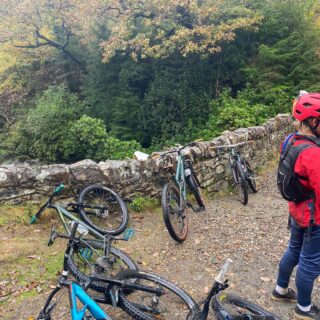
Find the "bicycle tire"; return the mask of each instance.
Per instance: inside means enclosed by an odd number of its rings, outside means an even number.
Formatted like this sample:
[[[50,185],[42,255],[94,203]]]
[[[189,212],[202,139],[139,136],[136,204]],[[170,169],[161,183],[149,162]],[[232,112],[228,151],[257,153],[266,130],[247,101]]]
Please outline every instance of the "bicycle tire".
[[[185,320],[187,315],[191,311],[198,313],[196,301],[183,290],[169,281],[154,274],[140,271],[138,272],[127,270],[119,273],[116,277],[117,279],[134,281],[139,284],[164,290],[164,294],[158,297],[153,293],[137,290],[130,291],[129,294],[126,290],[120,289],[119,296],[119,307],[121,308],[135,319],[140,320],[152,320],[156,319],[169,320]],[[131,306],[140,309],[141,313],[139,316],[135,315],[130,311]]]
[[[111,254],[113,262],[110,266],[108,265],[104,266],[101,262],[98,263],[97,259],[102,257],[97,255],[98,249],[104,251],[104,244],[102,241],[92,240],[87,240],[89,241],[81,242],[78,248],[72,248],[68,257],[66,266],[76,280],[82,283],[89,281],[90,275],[94,274],[102,276],[114,276],[124,269],[128,269],[136,271],[139,269],[131,258],[118,249],[111,247]],[[101,282],[93,281],[90,285],[90,289],[99,292],[106,292],[109,288],[109,284]],[[89,257],[91,250],[94,257]],[[85,253],[86,257],[84,254],[84,250],[89,250]],[[106,301],[107,304],[110,301]]]
[[[253,193],[257,193],[257,189],[256,185],[255,174],[253,170],[252,170],[250,165],[248,161],[246,160],[244,160],[244,164],[246,167],[246,173],[248,184]]]
[[[124,231],[128,223],[128,212],[125,203],[117,193],[107,187],[99,185],[89,185],[81,191],[78,197],[78,204],[79,202],[78,211],[82,220],[99,232],[103,234],[117,235]],[[103,206],[105,209],[98,209],[85,207],[85,205],[90,205]]]
[[[240,199],[240,202],[244,205],[246,205],[248,202],[248,191],[246,178],[242,165],[240,161],[236,161],[235,166],[233,169],[234,171],[234,177],[236,184],[236,188],[237,188]]]
[[[48,297],[44,305],[37,318],[37,320],[66,320],[70,319],[70,314],[69,293],[67,287],[55,287],[52,291]]]
[[[205,207],[203,197],[199,188],[193,175],[193,173],[191,173],[191,174],[186,177],[185,176],[186,182],[190,190],[193,194],[200,208],[202,208],[204,211]]]
[[[161,200],[161,204],[162,208],[164,221],[167,229],[171,237],[176,241],[181,243],[186,239],[188,231],[188,221],[184,204],[180,203],[180,193],[177,187],[173,184],[166,184],[163,189]],[[183,210],[179,209],[183,206]]]
[[[211,302],[212,309],[215,314],[217,319],[222,320],[232,319],[241,320],[253,319],[254,320],[279,320],[280,318],[272,313],[257,305],[251,302],[236,295],[227,293],[223,293],[214,297]],[[231,309],[231,307],[235,309],[235,311],[231,313],[226,309]],[[241,308],[242,310],[238,309]]]

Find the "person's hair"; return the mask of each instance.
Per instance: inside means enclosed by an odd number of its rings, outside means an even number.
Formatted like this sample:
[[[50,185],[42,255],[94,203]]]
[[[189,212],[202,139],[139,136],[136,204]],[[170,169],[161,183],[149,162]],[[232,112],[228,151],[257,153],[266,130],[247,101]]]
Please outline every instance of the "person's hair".
[[[309,127],[309,120],[313,118],[312,117],[308,117],[310,118],[304,119],[304,120],[300,122],[300,128],[303,126]]]

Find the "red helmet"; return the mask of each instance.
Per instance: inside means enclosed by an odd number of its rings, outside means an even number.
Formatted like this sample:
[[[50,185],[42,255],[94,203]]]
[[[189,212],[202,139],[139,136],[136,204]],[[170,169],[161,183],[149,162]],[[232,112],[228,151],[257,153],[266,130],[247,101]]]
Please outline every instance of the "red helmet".
[[[310,117],[320,118],[320,93],[309,93],[303,95],[294,103],[293,110],[293,115],[298,121],[302,121]]]

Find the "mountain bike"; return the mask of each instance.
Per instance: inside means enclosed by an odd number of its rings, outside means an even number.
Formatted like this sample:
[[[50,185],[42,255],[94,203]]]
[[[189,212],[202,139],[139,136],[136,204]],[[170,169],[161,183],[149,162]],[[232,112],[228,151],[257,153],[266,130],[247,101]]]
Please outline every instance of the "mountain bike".
[[[257,305],[236,295],[227,293],[218,294],[222,291],[228,288],[228,280],[223,280],[228,269],[231,260],[228,258],[222,267],[211,288],[205,300],[197,304],[198,311],[191,311],[186,318],[188,320],[206,320],[208,316],[210,305],[211,302],[211,308],[217,319],[222,320],[280,320],[280,318],[272,313]],[[203,305],[202,309],[199,307]]]
[[[231,144],[227,137],[224,138],[228,141],[228,145],[224,146],[217,146],[209,148],[211,149],[218,149],[218,154],[222,152],[225,149],[229,149],[229,163],[232,174],[232,177],[237,189],[239,195],[240,201],[245,206],[248,202],[248,185],[252,191],[252,192],[256,193],[257,191],[255,174],[250,165],[248,161],[243,158],[237,148],[237,147],[248,143],[247,141],[236,144]]]
[[[67,214],[66,210],[72,211],[78,214],[83,221],[101,234],[107,234],[116,235],[121,233],[126,228],[128,221],[128,212],[125,203],[117,193],[107,187],[99,185],[90,185],[84,189],[79,194],[77,203],[68,203],[65,209],[64,207],[53,204],[53,199],[64,189],[64,185],[60,184],[51,195],[48,200],[30,220],[30,224],[34,223],[41,215],[46,208],[52,208],[57,211],[66,230],[67,228],[65,221],[62,217],[63,215],[70,219],[70,215]],[[74,215],[70,220],[75,220]]]
[[[196,303],[188,294],[178,287],[166,280],[160,277],[150,273],[130,270],[121,272],[114,277],[104,277],[91,275],[86,282],[81,284],[86,288],[91,288],[91,282],[99,283],[104,289],[102,295],[89,297],[87,293],[81,288],[79,284],[68,280],[68,257],[80,241],[80,237],[76,237],[76,230],[79,224],[76,222],[73,227],[70,235],[55,234],[54,239],[52,239],[52,233],[49,241],[53,241],[56,237],[60,237],[69,239],[67,249],[64,258],[64,270],[59,279],[57,287],[52,291],[40,313],[38,320],[59,319],[65,319],[64,316],[68,316],[70,311],[68,307],[61,297],[63,287],[67,288],[71,303],[72,314],[78,315],[74,319],[92,319],[90,318],[83,318],[87,308],[96,319],[112,319],[105,314],[101,313],[101,309],[95,302],[109,304],[122,309],[134,319],[143,320],[163,319],[178,320],[186,319],[187,313],[192,313],[197,311]],[[74,303],[76,298],[81,302],[80,309],[76,309],[76,304]]]
[[[186,213],[186,208],[191,207],[195,213],[206,209],[200,189],[200,183],[194,172],[190,159],[186,159],[183,150],[187,147],[195,145],[198,141],[195,141],[161,154],[160,158],[171,153],[177,153],[177,158],[175,168],[173,171],[173,183],[167,183],[163,188],[161,200],[164,222],[171,237],[178,242],[182,242],[186,239],[188,231],[188,221]],[[187,200],[187,186],[192,193],[198,204],[197,208],[193,206],[191,202]]]
[[[102,275],[115,275],[120,271],[126,269],[136,270],[138,269],[133,260],[119,249],[113,247],[112,244],[119,239],[109,233],[101,234],[92,222],[90,226],[75,215],[71,214],[68,210],[72,211],[77,215],[79,206],[95,210],[106,210],[104,206],[95,204],[91,205],[83,201],[79,203],[68,203],[65,208],[62,205],[54,203],[54,199],[64,188],[63,183],[53,191],[47,201],[31,219],[30,224],[34,223],[47,208],[54,209],[60,220],[67,234],[71,235],[71,229],[75,222],[79,223],[78,231],[84,235],[81,239],[76,247],[74,247],[67,260],[71,273],[77,278],[84,282],[88,280],[88,276],[94,273]],[[95,282],[91,282],[91,288],[98,291],[102,287]],[[94,189],[105,191],[105,187],[97,186],[93,186]],[[80,195],[79,199],[87,199],[85,192],[83,196]],[[54,239],[55,232],[51,231],[53,235],[50,239]],[[48,245],[52,245],[52,241],[49,241]],[[109,232],[111,230],[105,230]],[[86,189],[90,191],[91,189]]]

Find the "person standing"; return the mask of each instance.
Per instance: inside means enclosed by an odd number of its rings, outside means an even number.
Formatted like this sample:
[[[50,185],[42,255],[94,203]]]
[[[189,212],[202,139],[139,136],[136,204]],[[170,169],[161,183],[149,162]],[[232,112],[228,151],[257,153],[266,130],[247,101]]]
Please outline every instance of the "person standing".
[[[289,201],[289,210],[291,221],[291,233],[288,248],[280,260],[277,283],[272,293],[273,300],[297,302],[294,312],[295,318],[303,320],[314,319],[320,319],[320,312],[319,308],[311,303],[311,299],[314,281],[320,275],[320,146],[320,93],[308,93],[304,92],[295,102],[293,108],[293,115],[299,122],[299,131],[286,138],[282,145],[281,151],[292,165],[292,173],[298,182],[298,187],[294,191],[301,194],[303,200],[297,202]],[[290,278],[294,268],[297,265],[296,281],[297,293],[289,286]],[[304,146],[297,147],[303,144]]]

